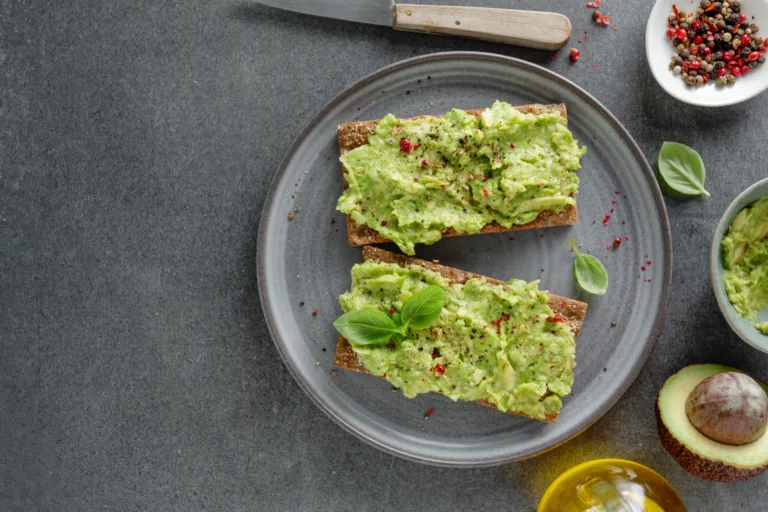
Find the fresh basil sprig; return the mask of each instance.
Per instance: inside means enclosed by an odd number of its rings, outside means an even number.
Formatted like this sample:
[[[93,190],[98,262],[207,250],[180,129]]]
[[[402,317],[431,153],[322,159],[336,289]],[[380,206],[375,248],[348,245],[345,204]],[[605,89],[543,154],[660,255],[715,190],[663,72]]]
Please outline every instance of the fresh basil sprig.
[[[663,142],[658,158],[658,168],[660,179],[672,192],[685,196],[697,196],[701,195],[710,196],[709,192],[704,187],[706,172],[702,159],[696,151],[688,146],[674,142]]]
[[[574,240],[570,238],[570,242],[576,254],[576,258],[574,262],[574,275],[580,287],[587,292],[596,295],[605,295],[609,282],[607,271],[601,262],[593,256],[586,254],[582,254],[576,247]]]
[[[404,303],[400,313],[390,316],[378,309],[368,308],[348,312],[340,316],[333,324],[337,331],[354,345],[373,345],[387,343],[393,336],[401,339],[407,332],[407,328],[422,329],[429,327],[437,321],[441,312],[445,299],[445,291],[440,287],[433,285],[429,286],[413,295]]]

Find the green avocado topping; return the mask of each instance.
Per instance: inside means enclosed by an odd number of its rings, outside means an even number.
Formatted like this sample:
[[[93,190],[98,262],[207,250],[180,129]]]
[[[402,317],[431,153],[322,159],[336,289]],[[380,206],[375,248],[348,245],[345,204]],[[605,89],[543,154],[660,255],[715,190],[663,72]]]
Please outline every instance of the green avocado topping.
[[[454,400],[486,400],[501,410],[521,413],[540,420],[561,408],[561,397],[570,393],[575,363],[575,336],[568,322],[553,313],[547,302],[548,294],[538,289],[538,283],[513,280],[503,285],[490,284],[484,278],[468,280],[465,284],[452,284],[438,273],[416,265],[404,268],[392,263],[380,263],[370,260],[352,267],[352,288],[339,298],[345,313],[372,307],[396,316],[409,297],[433,284],[445,290],[445,300],[438,320],[426,329],[408,329],[401,340],[378,345],[352,346],[365,368],[375,375],[382,376],[409,397],[428,392],[439,392]]]
[[[460,233],[477,234],[482,227],[494,221],[506,228],[531,222],[544,210],[563,211],[567,205],[574,205],[579,181],[574,171],[580,168],[580,159],[587,148],[580,147],[558,112],[535,115],[522,113],[506,103],[498,102],[477,117],[456,108],[441,118],[402,120],[389,114],[380,121],[366,143],[339,158],[348,172],[345,176],[348,186],[338,201],[337,209],[351,216],[359,224],[368,226],[397,244],[404,253],[413,255],[415,243],[432,244],[441,238],[443,232],[450,228]]]
[[[768,335],[768,321],[761,322],[757,320],[759,311],[768,307],[768,195],[740,211],[732,222],[728,234],[722,241],[723,257],[725,270],[723,276],[725,288],[729,299],[738,313],[751,321],[761,333]]]

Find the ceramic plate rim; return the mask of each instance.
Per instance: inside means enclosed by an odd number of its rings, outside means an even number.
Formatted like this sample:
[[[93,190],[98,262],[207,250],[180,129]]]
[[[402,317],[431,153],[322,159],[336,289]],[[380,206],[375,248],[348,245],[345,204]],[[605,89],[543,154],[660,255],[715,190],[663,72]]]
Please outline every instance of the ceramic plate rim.
[[[265,320],[273,341],[282,360],[299,386],[322,411],[347,432],[385,452],[413,461],[446,467],[484,467],[522,460],[538,455],[554,448],[577,436],[606,414],[618,401],[635,381],[648,359],[661,331],[670,293],[672,266],[671,230],[664,200],[649,163],[628,130],[596,99],[585,90],[571,81],[545,68],[517,58],[490,53],[458,51],[434,53],[410,58],[393,63],[364,76],[344,89],[320,109],[316,115],[302,128],[282,159],[273,178],[263,206],[257,240],[256,259],[259,296]],[[418,456],[383,443],[361,431],[356,430],[326,404],[303,379],[299,371],[285,353],[270,303],[270,298],[265,290],[266,252],[264,247],[266,228],[273,213],[271,207],[278,185],[284,177],[292,156],[307,136],[333,108],[357,90],[393,72],[416,65],[446,60],[467,61],[489,61],[507,65],[511,68],[523,68],[563,85],[591,106],[594,111],[608,121],[626,143],[637,160],[648,180],[656,206],[662,214],[660,220],[664,243],[665,268],[662,293],[654,324],[641,355],[625,375],[623,384],[589,417],[567,428],[544,447],[534,453],[502,456],[488,459],[455,461]]]

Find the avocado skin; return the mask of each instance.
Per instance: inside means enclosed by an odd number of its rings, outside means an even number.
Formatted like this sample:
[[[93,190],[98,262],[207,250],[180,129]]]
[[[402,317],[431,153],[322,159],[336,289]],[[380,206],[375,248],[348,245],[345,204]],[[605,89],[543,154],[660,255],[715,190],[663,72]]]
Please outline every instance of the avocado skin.
[[[714,461],[703,458],[692,452],[675,438],[668,430],[662,419],[657,401],[655,409],[659,436],[662,444],[669,454],[688,472],[705,480],[713,482],[733,483],[747,480],[760,474],[767,469],[768,465],[753,469],[742,469],[727,465],[721,462]]]

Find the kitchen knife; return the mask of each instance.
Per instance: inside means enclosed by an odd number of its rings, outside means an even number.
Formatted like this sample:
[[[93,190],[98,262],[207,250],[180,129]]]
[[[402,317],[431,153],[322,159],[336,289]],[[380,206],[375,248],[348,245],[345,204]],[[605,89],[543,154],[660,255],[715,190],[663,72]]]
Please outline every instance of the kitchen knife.
[[[391,26],[397,30],[412,31],[459,36],[547,50],[557,50],[565,44],[571,34],[571,23],[566,16],[555,13],[518,10],[499,8],[405,4],[396,4],[391,0],[256,0],[261,4],[307,14],[373,24]]]

